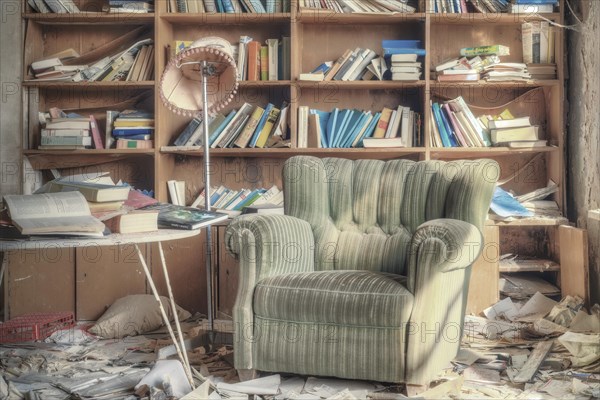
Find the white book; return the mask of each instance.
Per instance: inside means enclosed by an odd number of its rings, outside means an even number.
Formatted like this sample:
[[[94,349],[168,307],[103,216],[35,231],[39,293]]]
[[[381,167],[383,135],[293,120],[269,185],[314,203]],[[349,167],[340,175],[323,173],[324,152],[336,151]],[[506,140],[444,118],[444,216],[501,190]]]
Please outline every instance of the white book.
[[[267,39],[266,42],[268,49],[268,81],[274,81],[278,80],[278,63],[279,39]]]
[[[168,180],[167,183],[169,194],[171,201],[172,204],[177,205],[181,205],[179,201],[179,199],[177,195],[176,181],[174,180]]]
[[[410,112],[411,112],[410,108],[408,107],[404,107],[403,110],[402,114],[402,118],[400,130],[400,135],[399,135],[402,139],[403,143],[408,147],[408,143],[410,142],[409,138],[411,130]]]
[[[365,51],[363,54],[363,58],[362,62],[359,63],[355,70],[353,74],[351,74],[348,80],[352,81],[358,79],[358,78],[362,73],[365,69],[377,55],[373,50],[369,49],[365,49]]]
[[[384,138],[388,138],[395,137],[398,131],[394,129],[394,124],[401,119],[401,114],[398,114],[397,110],[393,110],[389,120],[387,129],[385,133]],[[398,125],[396,123],[395,128],[397,129]]]

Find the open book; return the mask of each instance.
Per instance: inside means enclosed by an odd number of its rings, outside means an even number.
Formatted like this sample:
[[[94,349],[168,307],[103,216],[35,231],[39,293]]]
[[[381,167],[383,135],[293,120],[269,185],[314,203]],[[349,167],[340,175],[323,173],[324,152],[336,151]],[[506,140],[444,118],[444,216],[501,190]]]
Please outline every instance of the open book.
[[[87,201],[81,193],[76,191],[27,195],[5,195],[4,199],[13,223],[24,235],[72,235],[102,237],[105,227],[103,223],[91,215]]]

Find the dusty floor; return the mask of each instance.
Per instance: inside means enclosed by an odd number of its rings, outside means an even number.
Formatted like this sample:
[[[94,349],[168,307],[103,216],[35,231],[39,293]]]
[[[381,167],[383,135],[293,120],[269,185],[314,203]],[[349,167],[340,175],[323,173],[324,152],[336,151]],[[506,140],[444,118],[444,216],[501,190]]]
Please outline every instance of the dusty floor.
[[[405,387],[367,382],[348,381],[272,374],[265,377],[254,386],[251,381],[244,389],[234,384],[240,381],[233,367],[233,350],[231,346],[192,345],[188,355],[194,370],[195,387],[201,385],[203,377],[209,377],[210,383],[184,397],[178,396],[191,390],[183,372],[169,367],[167,374],[134,392],[134,387],[153,369],[158,370],[157,357],[168,355],[171,342],[165,329],[148,334],[116,340],[99,340],[78,327],[58,332],[45,341],[0,345],[0,399],[167,399],[171,398],[308,399],[396,399],[406,397]],[[505,301],[486,311],[486,317],[468,316],[465,325],[465,335],[460,353],[448,368],[440,373],[427,392],[419,394],[421,398],[502,399],[587,399],[600,397],[600,332],[600,307],[593,308],[590,315],[575,299],[568,298],[557,304],[538,296],[533,313],[511,315],[509,302]],[[203,329],[199,322],[186,322],[183,327],[189,338],[199,337]],[[222,330],[230,329],[230,324],[217,325]],[[256,397],[246,393],[260,392]]]

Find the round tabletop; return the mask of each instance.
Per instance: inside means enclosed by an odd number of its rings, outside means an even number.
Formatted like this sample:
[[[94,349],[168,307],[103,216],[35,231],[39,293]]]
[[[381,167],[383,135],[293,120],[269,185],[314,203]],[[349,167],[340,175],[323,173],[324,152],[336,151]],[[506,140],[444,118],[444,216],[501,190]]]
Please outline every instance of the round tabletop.
[[[80,237],[58,238],[57,237],[47,238],[40,236],[28,239],[10,240],[4,240],[0,239],[0,252],[19,250],[39,250],[51,248],[63,248],[97,246],[125,245],[167,241],[181,239],[196,236],[201,232],[201,229],[189,230],[167,229],[160,229],[155,231],[139,233],[117,234],[117,233],[102,237]]]

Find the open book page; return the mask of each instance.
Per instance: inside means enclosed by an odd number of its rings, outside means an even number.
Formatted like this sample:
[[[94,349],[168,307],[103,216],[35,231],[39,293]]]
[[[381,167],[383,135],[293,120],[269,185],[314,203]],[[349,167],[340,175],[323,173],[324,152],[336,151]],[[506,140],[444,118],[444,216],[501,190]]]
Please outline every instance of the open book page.
[[[7,204],[12,220],[21,219],[44,218],[67,216],[90,216],[90,211],[86,200],[80,192],[71,191],[67,192],[51,193],[32,195],[8,195],[3,198]]]
[[[13,219],[13,223],[20,228],[22,234],[28,235],[31,234],[53,234],[57,233],[64,234],[76,234],[88,232],[95,233],[101,233],[104,229],[104,224],[96,218],[90,215],[83,215],[79,216],[59,217],[35,218],[21,218],[17,220]]]

